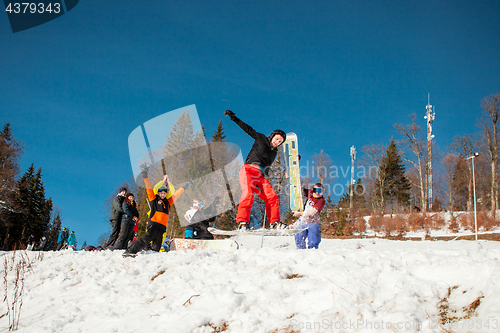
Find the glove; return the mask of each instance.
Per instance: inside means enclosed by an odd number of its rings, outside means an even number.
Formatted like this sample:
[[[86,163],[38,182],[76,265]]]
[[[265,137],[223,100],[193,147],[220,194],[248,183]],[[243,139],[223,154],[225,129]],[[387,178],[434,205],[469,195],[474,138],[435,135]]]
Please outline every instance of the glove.
[[[148,169],[149,169],[147,165],[145,164],[141,164],[140,166],[141,172],[143,179],[144,179],[148,178]]]
[[[182,187],[185,189],[183,190],[187,190],[193,183],[193,181],[192,180],[188,180]]]
[[[230,116],[228,117],[232,120],[234,120],[235,117],[235,113],[230,110],[226,110],[224,113],[225,116]]]

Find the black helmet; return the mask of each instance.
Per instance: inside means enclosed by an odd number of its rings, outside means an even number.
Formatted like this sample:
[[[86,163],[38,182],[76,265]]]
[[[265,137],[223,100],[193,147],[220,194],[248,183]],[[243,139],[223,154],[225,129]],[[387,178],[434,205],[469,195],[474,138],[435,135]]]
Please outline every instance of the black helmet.
[[[270,135],[269,138],[270,142],[274,137],[275,135],[279,135],[283,137],[283,142],[286,141],[286,133],[284,131],[277,129],[278,130],[274,130]]]

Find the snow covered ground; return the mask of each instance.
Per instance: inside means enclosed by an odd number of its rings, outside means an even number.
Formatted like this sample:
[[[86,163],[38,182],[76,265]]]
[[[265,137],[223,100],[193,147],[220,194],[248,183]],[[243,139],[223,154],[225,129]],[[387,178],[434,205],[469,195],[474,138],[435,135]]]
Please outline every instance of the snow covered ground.
[[[296,250],[291,237],[266,237],[261,248],[262,237],[248,236],[237,238],[241,248],[236,251],[178,251],[166,253],[143,252],[135,258],[122,258],[122,251],[85,252],[81,251],[27,252],[0,252],[4,262],[3,273],[7,272],[7,285],[10,305],[14,288],[16,263],[26,254],[33,265],[26,267],[24,292],[18,331],[35,333],[44,332],[259,332],[267,333],[320,332],[500,332],[500,243],[487,241],[392,241],[380,239],[323,240],[319,250]],[[6,332],[12,319],[8,314],[6,301],[0,312],[0,331]]]
[[[424,240],[430,237],[447,237],[451,239],[456,238],[475,235],[474,230],[469,230],[462,226],[459,228],[458,232],[454,232],[449,229],[449,227],[451,216],[450,212],[431,212],[426,214],[430,217],[438,217],[444,220],[445,226],[438,229],[433,228],[427,231],[422,229],[418,231],[406,231],[403,237],[408,239],[417,238]],[[357,236],[380,237],[384,237],[387,235],[383,232],[376,232],[370,228],[370,222],[371,216],[365,216],[364,219],[366,223],[366,231],[361,234],[354,234]],[[482,227],[478,227],[478,235],[495,234],[500,233],[500,227],[496,227],[491,230],[487,231]],[[463,211],[453,212],[455,218],[468,213]],[[402,214],[400,216],[407,221],[409,214]],[[393,215],[387,214],[383,216],[387,218],[391,218],[394,216]],[[500,210],[496,210],[496,216],[500,216]],[[395,236],[398,232],[393,232],[391,235]],[[471,220],[473,216],[471,212]]]

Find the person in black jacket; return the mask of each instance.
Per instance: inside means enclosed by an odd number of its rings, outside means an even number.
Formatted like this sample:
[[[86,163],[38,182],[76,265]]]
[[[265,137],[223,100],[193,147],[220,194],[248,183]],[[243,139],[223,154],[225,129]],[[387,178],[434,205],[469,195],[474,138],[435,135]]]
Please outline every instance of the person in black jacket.
[[[236,221],[239,229],[248,229],[248,224],[250,217],[250,213],[253,202],[254,193],[258,195],[266,204],[266,211],[270,226],[274,228],[281,224],[279,209],[279,198],[269,181],[264,177],[268,175],[269,169],[276,157],[278,151],[278,147],[286,140],[286,134],[281,130],[275,130],[268,136],[258,132],[235,116],[235,113],[230,110],[226,110],[224,114],[229,117],[234,122],[243,130],[255,140],[243,166],[240,171],[239,178],[242,190],[242,195],[239,203]]]
[[[60,240],[57,247],[57,250],[60,250],[66,245],[69,234],[68,230],[65,226],[61,232],[60,236]]]
[[[205,239],[209,240],[214,239],[213,234],[208,231],[208,226],[215,221],[216,217],[216,209],[219,202],[220,198],[217,196],[209,207],[205,208],[202,200],[196,199],[193,200],[193,208],[185,213],[185,218],[188,223],[186,230],[190,230],[190,233],[186,232],[186,238],[201,239]]]
[[[127,190],[125,187],[121,187],[117,195],[114,199],[112,203],[111,213],[110,220],[113,227],[112,232],[106,246],[108,248],[112,248],[114,245],[119,235],[120,231],[122,217],[124,213],[122,206]]]
[[[139,213],[132,193],[128,193],[123,201],[122,208],[124,212],[121,223],[119,236],[114,245],[113,250],[123,249],[127,249],[128,242],[132,237],[134,232],[134,228],[135,224],[139,217]]]

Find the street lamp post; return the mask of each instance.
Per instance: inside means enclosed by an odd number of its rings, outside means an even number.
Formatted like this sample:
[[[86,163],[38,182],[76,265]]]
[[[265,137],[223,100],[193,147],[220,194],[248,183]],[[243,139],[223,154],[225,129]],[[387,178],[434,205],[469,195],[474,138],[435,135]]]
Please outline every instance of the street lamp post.
[[[474,161],[475,160],[473,159],[479,155],[478,151],[471,156],[467,158],[467,160],[472,159],[472,164],[473,184],[473,189],[474,209],[474,214],[475,234],[475,238],[476,242],[478,240],[477,231],[477,219],[476,200],[475,181]]]

